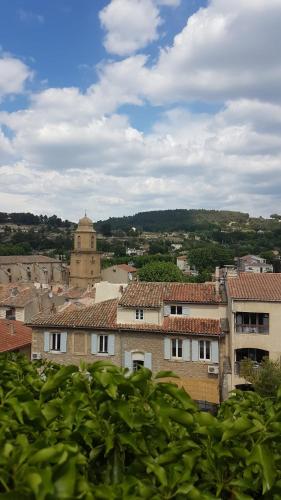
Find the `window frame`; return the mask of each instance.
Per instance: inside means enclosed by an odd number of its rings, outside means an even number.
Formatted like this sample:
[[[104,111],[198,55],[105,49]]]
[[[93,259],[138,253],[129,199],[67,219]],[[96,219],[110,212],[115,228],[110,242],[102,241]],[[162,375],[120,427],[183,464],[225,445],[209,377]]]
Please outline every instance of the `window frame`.
[[[172,339],[171,340],[171,359],[176,359],[183,360],[183,340],[179,338],[174,338]],[[173,351],[175,350],[175,356],[173,352]],[[173,345],[174,343],[175,345],[175,346]]]
[[[135,311],[135,319],[139,321],[143,321],[144,319],[144,309],[140,308],[137,308]]]
[[[109,343],[109,335],[103,334],[105,335],[98,335],[98,345],[97,354],[100,355],[108,355]]]
[[[50,351],[54,353],[58,353],[62,352],[61,349],[61,333],[59,332],[52,332],[54,333],[50,333]]]
[[[170,314],[173,315],[183,315],[183,306],[181,305],[176,304],[176,305],[174,304],[170,306]],[[172,311],[173,307],[175,311],[175,312]]]
[[[198,360],[201,361],[211,362],[212,358],[211,347],[211,341],[209,340],[199,340],[198,347]],[[201,347],[203,347],[203,356],[201,356]],[[207,358],[207,354],[208,352],[208,356]]]

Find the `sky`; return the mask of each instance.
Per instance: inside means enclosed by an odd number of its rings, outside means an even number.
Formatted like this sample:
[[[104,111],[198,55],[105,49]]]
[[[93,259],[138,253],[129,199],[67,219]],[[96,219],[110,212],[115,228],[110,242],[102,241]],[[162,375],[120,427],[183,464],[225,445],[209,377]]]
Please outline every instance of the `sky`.
[[[257,216],[281,212],[281,30],[281,0],[0,0],[0,211],[52,214],[75,221],[86,211],[94,220],[133,214],[142,211],[181,208],[196,208],[238,210]]]

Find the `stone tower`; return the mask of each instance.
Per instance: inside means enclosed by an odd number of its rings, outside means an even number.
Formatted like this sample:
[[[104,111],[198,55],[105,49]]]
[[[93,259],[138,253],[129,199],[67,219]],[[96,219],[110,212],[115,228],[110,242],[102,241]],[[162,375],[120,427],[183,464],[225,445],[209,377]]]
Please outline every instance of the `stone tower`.
[[[71,254],[70,269],[70,286],[84,288],[90,287],[101,280],[101,253],[96,251],[96,233],[94,229],[92,220],[86,216],[79,220],[77,229],[74,238],[74,249]]]

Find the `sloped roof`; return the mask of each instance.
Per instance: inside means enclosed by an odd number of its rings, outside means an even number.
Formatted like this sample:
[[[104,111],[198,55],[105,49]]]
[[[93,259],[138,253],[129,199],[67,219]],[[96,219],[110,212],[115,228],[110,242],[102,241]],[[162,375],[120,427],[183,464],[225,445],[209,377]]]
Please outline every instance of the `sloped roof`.
[[[32,329],[26,326],[21,322],[12,320],[0,319],[0,352],[11,351],[25,346],[31,344],[32,340]]]
[[[0,265],[5,264],[16,264],[18,263],[23,264],[44,263],[60,263],[61,265],[61,261],[52,258],[44,255],[13,255],[11,256],[0,256]]]
[[[134,267],[130,265],[126,264],[120,264],[112,267],[116,267],[125,271],[128,272],[132,273],[137,272],[137,269]]]
[[[178,302],[195,303],[216,304],[224,302],[221,294],[216,294],[215,288],[214,284],[196,283],[162,283],[138,282],[128,285],[119,302],[119,304],[125,307],[145,307],[158,308],[165,302]]]
[[[32,326],[36,327],[51,327],[84,328],[118,330],[126,331],[127,330],[165,333],[174,334],[172,333],[191,334],[220,335],[222,331],[220,320],[183,317],[165,317],[162,325],[152,324],[143,322],[125,324],[121,323],[117,323],[117,307],[118,301],[115,299],[111,299],[83,309],[66,309],[58,313],[45,315],[40,314],[33,318],[32,322]]]
[[[249,300],[267,302],[281,302],[281,273],[240,273],[239,277],[233,278],[229,278],[227,284],[230,297],[234,299]]]
[[[9,285],[4,285],[0,286],[0,306],[17,307],[23,307],[32,300],[36,297],[38,297],[42,294],[46,293],[46,290],[42,291],[37,289],[32,285],[24,285],[13,284]]]

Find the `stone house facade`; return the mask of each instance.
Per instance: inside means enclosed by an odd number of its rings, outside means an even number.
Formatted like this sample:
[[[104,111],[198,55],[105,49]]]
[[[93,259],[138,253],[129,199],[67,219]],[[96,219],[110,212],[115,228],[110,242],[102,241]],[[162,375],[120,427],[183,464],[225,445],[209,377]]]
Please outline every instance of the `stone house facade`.
[[[32,351],[36,357],[41,356],[60,363],[74,363],[79,364],[81,360],[91,363],[98,360],[107,359],[118,365],[134,371],[143,366],[155,372],[164,370],[173,371],[179,376],[178,383],[184,386],[193,398],[201,402],[218,403],[220,399],[221,360],[225,355],[226,305],[224,296],[217,293],[214,285],[171,283],[131,283],[126,289],[120,299],[108,300],[80,310],[63,311],[53,315],[39,315],[31,324],[33,330]]]
[[[0,256],[0,284],[19,283],[17,282],[26,283],[34,283],[36,282],[40,284],[45,285],[57,283],[64,284],[68,283],[68,270],[66,265],[60,261],[43,255],[28,255],[26,256]]]

